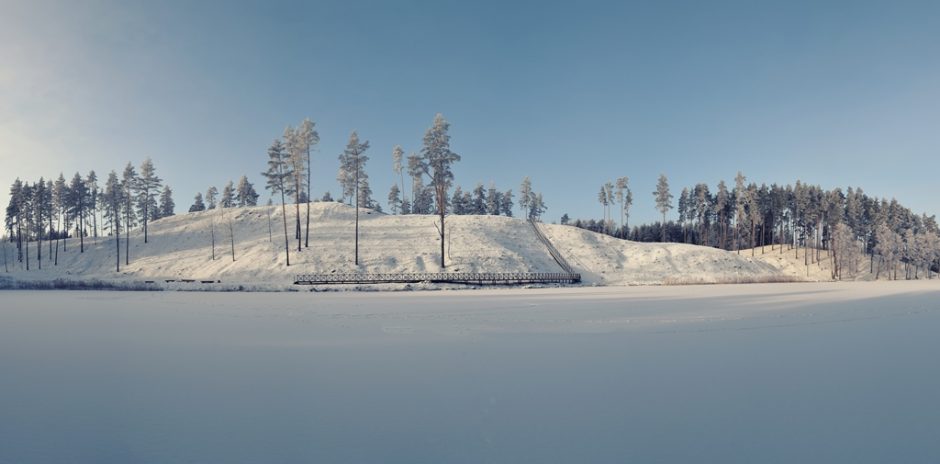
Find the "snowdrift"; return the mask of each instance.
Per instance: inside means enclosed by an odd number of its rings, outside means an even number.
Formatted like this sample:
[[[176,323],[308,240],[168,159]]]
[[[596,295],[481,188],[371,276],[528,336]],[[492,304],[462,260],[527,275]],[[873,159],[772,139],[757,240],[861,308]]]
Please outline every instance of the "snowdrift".
[[[35,243],[30,244],[31,271],[15,266],[10,275],[19,280],[79,279],[175,280],[217,281],[260,289],[281,289],[290,287],[294,274],[319,272],[442,272],[439,263],[440,243],[435,226],[436,216],[419,215],[388,215],[360,209],[360,264],[353,265],[355,208],[332,202],[311,204],[310,246],[299,249],[294,233],[296,210],[293,205],[286,207],[291,266],[285,265],[283,216],[281,206],[240,208],[181,214],[149,223],[148,243],[144,244],[142,230],[131,230],[130,265],[124,265],[124,245],[122,236],[120,273],[115,272],[115,246],[113,238],[86,238],[86,251],[79,254],[78,239],[70,238],[67,253],[60,246],[58,267],[46,260],[48,245],[44,243],[42,271],[35,264]],[[542,225],[545,234],[583,277],[585,284],[610,285],[741,282],[793,280],[790,274],[767,262],[716,249],[682,244],[653,244],[629,242],[568,226]],[[559,267],[525,220],[498,216],[454,216],[447,218],[447,272],[560,272]],[[234,236],[234,261],[231,250],[230,225]],[[211,238],[215,234],[215,260],[212,256]],[[301,205],[301,215],[305,213],[306,205]]]

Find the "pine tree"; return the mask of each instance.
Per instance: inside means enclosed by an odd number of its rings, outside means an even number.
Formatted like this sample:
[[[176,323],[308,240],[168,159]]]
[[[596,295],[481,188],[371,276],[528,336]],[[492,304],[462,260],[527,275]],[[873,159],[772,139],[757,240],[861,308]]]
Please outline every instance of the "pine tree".
[[[85,220],[87,196],[87,190],[84,182],[79,173],[76,172],[71,182],[69,190],[71,194],[70,202],[72,215],[76,220],[76,224],[78,227],[78,233],[80,240],[80,253],[84,252]]]
[[[513,195],[512,188],[503,193],[500,199],[500,210],[508,217],[512,217],[513,199]]]
[[[282,215],[284,230],[284,239],[285,247],[286,265],[290,267],[289,252],[289,243],[287,227],[286,211],[287,181],[291,177],[290,169],[290,165],[284,150],[284,146],[280,140],[275,140],[268,150],[268,170],[261,174],[267,179],[266,189],[270,191],[272,195],[279,193],[281,197]]]
[[[357,132],[353,130],[346,148],[339,158],[341,165],[340,171],[344,173],[344,181],[343,190],[352,190],[352,195],[355,196],[355,240],[354,263],[358,267],[359,246],[358,242],[359,232],[359,209],[361,200],[369,201],[369,198],[362,199],[363,181],[368,179],[364,172],[364,167],[369,158],[364,153],[369,147],[368,141],[360,142]]]
[[[122,186],[115,171],[111,170],[105,185],[104,197],[104,201],[106,205],[105,217],[110,224],[109,226],[113,233],[115,241],[116,251],[116,272],[120,272],[120,251],[121,209],[124,202],[123,198],[124,191]]]
[[[97,240],[98,234],[97,216],[99,188],[97,182],[97,176],[94,170],[91,170],[87,175],[85,180],[86,188],[88,195],[88,200],[87,209],[91,212],[93,227],[93,237]]]
[[[142,224],[144,235],[144,242],[148,244],[148,222],[151,218],[156,205],[156,200],[162,180],[156,176],[152,160],[148,157],[142,163],[140,169],[140,175],[135,183],[136,197],[138,212],[142,220]]]
[[[129,247],[130,229],[136,222],[135,212],[132,203],[137,187],[138,180],[136,171],[132,164],[128,163],[125,167],[122,179],[122,195],[121,197],[124,202],[122,209],[124,210],[125,244],[125,265],[129,265]]]
[[[207,190],[205,197],[206,203],[206,209],[214,209],[217,207],[218,189],[214,186],[210,186]]]
[[[474,189],[472,196],[473,200],[472,205],[472,214],[477,215],[482,215],[486,214],[486,195],[485,190],[482,184],[478,183]]]
[[[53,187],[53,206],[54,212],[57,218],[56,231],[56,238],[54,264],[57,266],[58,260],[59,238],[63,235],[61,226],[62,224],[62,217],[67,208],[69,194],[64,176],[61,172]]]
[[[673,196],[669,191],[668,180],[664,174],[660,174],[657,185],[657,190],[653,192],[655,199],[657,209],[661,213],[663,218],[662,223],[662,241],[666,242],[666,213],[673,208],[672,202]]]
[[[435,117],[433,125],[426,131],[423,141],[422,155],[423,159],[422,165],[431,182],[434,191],[437,204],[437,210],[440,222],[439,228],[441,251],[441,269],[445,268],[445,216],[447,208],[447,194],[454,177],[452,170],[452,165],[461,159],[460,155],[450,150],[449,124],[439,112]]]
[[[486,196],[485,209],[485,214],[490,215],[499,215],[500,204],[498,192],[496,188],[494,183],[491,182],[487,190]]]
[[[422,159],[416,153],[412,153],[407,157],[408,165],[408,173],[412,180],[412,193],[411,204],[414,205],[418,202],[418,196],[423,188],[423,177],[424,169],[422,163]],[[424,213],[414,213],[417,214],[426,214]]]
[[[307,176],[306,183],[307,188],[305,201],[306,205],[306,221],[304,246],[309,248],[310,214],[310,200],[311,178],[312,167],[311,166],[311,151],[312,147],[319,143],[319,135],[315,128],[315,123],[306,117],[302,122],[300,128],[299,137],[304,154],[304,158],[306,161],[306,172]]]
[[[735,222],[734,247],[736,251],[740,251],[738,240],[740,229],[747,216],[747,212],[746,208],[750,201],[745,185],[746,177],[739,171],[735,178],[734,199],[735,197]]]
[[[197,192],[194,197],[193,205],[190,205],[189,212],[198,212],[206,210],[206,206],[204,203],[202,193]]]
[[[519,205],[522,211],[523,215],[528,215],[529,209],[529,204],[531,196],[532,190],[532,185],[530,180],[527,175],[523,180],[520,187],[519,196]]]
[[[223,188],[219,203],[222,208],[231,208],[235,206],[235,192],[234,185],[232,181],[228,181]]]
[[[256,206],[259,195],[255,190],[253,184],[250,183],[244,174],[239,180],[236,190],[235,198],[236,202],[239,207],[249,207]]]
[[[34,220],[37,240],[37,263],[38,269],[42,270],[42,248],[43,230],[45,223],[45,204],[47,196],[46,189],[45,180],[41,177],[40,180],[34,184],[33,191],[33,212],[32,212]]]
[[[173,216],[175,213],[175,204],[172,198],[172,189],[168,186],[164,186],[160,196],[160,205],[159,203],[160,218]]]
[[[398,214],[400,211],[401,200],[401,196],[399,188],[397,184],[393,184],[389,192],[388,197],[388,205],[392,214]]]
[[[450,203],[451,205],[451,213],[457,215],[463,215],[467,214],[466,208],[467,207],[464,201],[464,193],[459,185],[456,186]]]
[[[404,151],[400,145],[396,145],[393,149],[392,155],[393,161],[393,172],[398,175],[400,179],[401,191],[401,198],[408,198],[403,189],[405,185],[403,177],[403,161]]]
[[[307,161],[304,146],[300,131],[289,125],[285,130],[283,136],[285,143],[287,157],[290,168],[296,215],[295,228],[295,237],[297,240],[297,251],[301,252],[302,241],[300,211],[300,205],[303,194],[305,191],[305,173]]]

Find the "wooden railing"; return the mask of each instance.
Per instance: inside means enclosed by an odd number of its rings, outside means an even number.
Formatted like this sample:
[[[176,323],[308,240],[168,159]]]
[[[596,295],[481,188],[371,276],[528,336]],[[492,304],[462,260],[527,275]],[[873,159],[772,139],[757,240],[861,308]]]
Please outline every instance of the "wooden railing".
[[[331,273],[301,274],[296,276],[294,283],[300,285],[337,284],[366,284],[389,283],[454,283],[483,285],[484,284],[503,284],[507,285],[541,283],[578,283],[582,280],[580,274],[572,273],[458,273]]]

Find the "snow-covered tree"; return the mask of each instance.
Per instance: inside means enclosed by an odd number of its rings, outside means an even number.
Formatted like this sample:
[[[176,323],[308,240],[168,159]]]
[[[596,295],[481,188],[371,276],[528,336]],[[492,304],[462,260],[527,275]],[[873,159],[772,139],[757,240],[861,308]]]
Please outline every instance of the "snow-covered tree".
[[[162,180],[156,176],[152,160],[148,157],[142,163],[140,169],[140,174],[135,184],[135,194],[138,212],[142,220],[142,224],[144,235],[144,242],[148,243],[148,221],[152,218],[152,214],[157,204],[156,200]]]
[[[189,212],[198,212],[206,210],[206,206],[204,202],[202,193],[197,192],[194,197],[194,203],[189,207]]]
[[[131,163],[127,163],[123,172],[121,187],[123,191],[121,197],[124,203],[122,208],[124,212],[125,242],[125,264],[129,266],[129,246],[130,228],[135,226],[137,221],[135,210],[133,206],[133,200],[138,189],[137,185],[138,179],[136,171],[134,167]]]
[[[160,218],[173,216],[175,213],[175,203],[172,198],[172,189],[166,184],[160,194],[159,204]]]
[[[666,242],[666,213],[673,208],[672,202],[673,196],[669,190],[668,178],[663,174],[661,174],[658,179],[656,192],[653,192],[657,209],[662,215],[662,241]]]
[[[401,200],[401,193],[399,188],[397,184],[393,184],[389,192],[388,197],[388,205],[390,210],[393,214],[397,214],[400,212]]]
[[[435,195],[440,224],[438,230],[441,242],[441,251],[440,262],[441,268],[445,268],[445,216],[447,208],[447,194],[454,177],[451,166],[462,158],[450,149],[449,124],[439,112],[435,117],[433,124],[426,132],[423,140],[422,157],[422,164],[425,174],[429,176]]]
[[[123,187],[117,176],[116,172],[112,170],[109,174],[105,186],[103,198],[105,205],[105,220],[113,234],[115,242],[116,252],[116,272],[120,272],[120,239],[122,208],[125,202],[123,198],[124,192]]]
[[[93,237],[97,238],[98,236],[97,214],[96,213],[98,209],[98,199],[99,189],[97,181],[97,176],[94,170],[91,170],[87,175],[85,179],[85,186],[87,194],[87,204],[86,208],[90,214],[92,219]]]
[[[523,215],[528,215],[529,211],[529,205],[531,197],[532,191],[532,184],[530,179],[527,175],[523,180],[520,187],[519,196],[519,205],[522,211]]]
[[[396,145],[393,149],[392,155],[393,161],[393,172],[399,176],[400,184],[402,189],[404,189],[403,168],[403,161],[404,151],[400,145]],[[403,190],[401,192],[401,198],[407,198]]]
[[[289,253],[289,243],[287,225],[286,202],[286,197],[288,194],[288,180],[291,177],[290,168],[284,146],[280,140],[275,140],[267,151],[268,157],[267,165],[268,169],[262,175],[267,179],[266,189],[270,191],[272,195],[280,194],[282,210],[282,217],[284,229],[284,235],[286,266],[290,266]]]
[[[513,193],[511,188],[501,195],[500,202],[500,209],[502,213],[509,217],[512,217],[513,199]]]
[[[205,195],[206,205],[206,209],[215,209],[218,205],[218,197],[219,193],[217,188],[214,186],[210,186],[207,190]]]
[[[486,193],[485,210],[485,214],[490,215],[499,215],[500,207],[500,197],[499,193],[496,188],[495,184],[491,182],[488,188]]]
[[[255,190],[253,184],[248,181],[247,177],[244,174],[239,180],[236,190],[235,199],[238,207],[247,207],[256,206],[259,195]]]
[[[299,139],[306,163],[306,193],[304,202],[306,203],[306,220],[304,246],[309,248],[310,214],[310,202],[311,174],[312,170],[311,163],[312,158],[311,153],[312,147],[319,143],[319,135],[315,127],[315,123],[306,117],[302,122],[299,129]]]
[[[364,171],[365,164],[370,159],[365,153],[369,146],[369,141],[360,142],[357,132],[353,131],[344,151],[339,157],[341,166],[339,171],[343,173],[343,182],[342,186],[344,191],[351,191],[355,199],[355,235],[354,264],[358,266],[359,247],[358,243],[359,227],[359,213],[360,201],[371,201],[370,198],[361,198],[363,193],[370,193],[371,189],[363,192],[364,185],[368,189],[367,176]]]
[[[234,185],[232,181],[228,181],[223,188],[219,203],[222,208],[231,208],[236,205],[235,200],[235,189]]]
[[[85,183],[80,174],[76,172],[69,186],[70,198],[69,204],[71,208],[70,213],[76,220],[80,242],[80,252],[83,253],[84,249],[85,223],[87,199],[87,191]]]

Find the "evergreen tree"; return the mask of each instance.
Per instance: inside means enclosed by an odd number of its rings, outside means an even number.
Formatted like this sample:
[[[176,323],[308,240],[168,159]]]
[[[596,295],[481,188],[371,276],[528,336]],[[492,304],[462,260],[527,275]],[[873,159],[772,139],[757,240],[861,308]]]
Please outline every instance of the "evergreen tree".
[[[522,210],[523,215],[527,215],[529,211],[529,203],[531,198],[532,190],[532,185],[530,180],[527,175],[523,180],[520,187],[519,196],[519,205]]]
[[[223,208],[231,208],[235,206],[235,190],[234,185],[232,181],[228,181],[223,188],[219,204]]]
[[[148,244],[148,221],[152,218],[152,214],[157,205],[156,200],[162,180],[156,176],[152,160],[148,157],[142,163],[140,169],[140,174],[134,185],[135,189],[138,212],[142,220],[142,224],[144,235],[144,242]]]
[[[132,164],[128,162],[123,172],[121,187],[122,191],[121,199],[125,202],[122,207],[124,214],[125,242],[125,265],[129,265],[129,246],[130,228],[136,224],[136,214],[132,204],[137,188],[138,179],[136,171]]]
[[[210,186],[207,190],[205,197],[206,203],[206,209],[214,209],[217,207],[218,189],[214,186]]]
[[[306,220],[304,246],[309,248],[310,214],[311,165],[311,150],[313,146],[319,143],[319,135],[315,128],[315,123],[306,117],[302,122],[300,128],[299,136],[306,163],[306,172],[307,176],[306,183],[307,188],[304,203],[306,203]],[[257,198],[256,194],[255,203]]]
[[[500,211],[508,217],[512,217],[513,199],[513,193],[511,188],[501,195],[500,202]]]
[[[80,253],[84,252],[85,221],[87,198],[87,191],[86,186],[79,173],[76,172],[72,180],[69,188],[70,196],[71,215],[76,219],[76,224],[78,227],[78,233],[80,240]]]
[[[422,155],[423,159],[422,166],[431,180],[431,185],[434,191],[437,204],[437,210],[440,222],[439,229],[441,249],[441,268],[445,268],[445,217],[447,206],[447,193],[453,180],[452,164],[461,160],[461,156],[450,150],[449,124],[440,113],[435,116],[433,124],[426,132],[423,141]]]
[[[268,170],[261,174],[267,179],[266,189],[270,191],[272,195],[277,194],[281,195],[282,216],[284,229],[284,239],[285,247],[286,265],[290,267],[289,252],[289,243],[287,226],[286,197],[288,193],[288,180],[291,176],[290,169],[290,165],[281,140],[275,140],[268,150]]]
[[[175,213],[175,204],[172,198],[172,189],[166,184],[161,192],[159,203],[160,218],[173,216]]]
[[[482,215],[486,214],[486,195],[485,190],[482,184],[478,183],[473,191],[472,210],[471,214],[478,215]]]
[[[395,145],[392,155],[393,159],[393,172],[399,176],[400,184],[402,189],[405,187],[403,176],[403,161],[404,151],[400,145]],[[401,198],[407,198],[403,190],[401,192]]]
[[[206,210],[206,205],[204,204],[203,197],[201,193],[197,192],[195,195],[193,204],[189,207],[189,212],[198,212]]]
[[[91,214],[93,230],[93,237],[97,239],[98,233],[97,217],[99,188],[97,182],[97,176],[94,170],[91,170],[86,177],[85,182],[88,195],[87,200],[87,209]]]
[[[467,214],[467,207],[464,201],[464,193],[459,185],[455,187],[454,192],[452,196],[451,205],[451,210],[452,214],[459,215],[463,215]]]
[[[367,179],[369,178],[364,172],[364,167],[369,158],[364,152],[369,148],[369,141],[360,142],[357,132],[353,130],[346,148],[339,158],[341,165],[340,171],[344,173],[344,191],[351,190],[355,200],[355,237],[354,264],[358,267],[359,247],[358,241],[359,231],[359,213],[360,201],[372,201],[367,197],[362,199],[363,193],[369,194]]]
[[[389,192],[388,197],[388,204],[390,211],[394,214],[398,214],[401,209],[401,193],[399,188],[397,184],[393,184]]]
[[[485,214],[490,215],[499,215],[500,205],[498,192],[496,188],[494,183],[491,182],[486,194],[485,209]]]
[[[657,185],[657,190],[653,192],[655,199],[657,210],[661,213],[663,218],[662,223],[663,227],[662,240],[666,242],[666,222],[665,218],[668,211],[673,208],[672,202],[673,196],[669,191],[668,180],[664,174],[660,174]]]
[[[244,174],[239,180],[235,194],[235,201],[239,207],[249,207],[256,206],[259,195],[255,190],[252,184],[248,180]]]
[[[122,209],[122,205],[125,203],[123,198],[124,192],[123,187],[118,179],[116,172],[112,170],[109,174],[105,186],[104,197],[103,199],[106,207],[105,212],[105,219],[115,239],[116,255],[116,266],[115,271],[120,273],[120,237]]]

